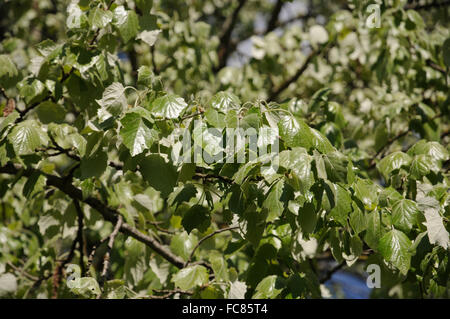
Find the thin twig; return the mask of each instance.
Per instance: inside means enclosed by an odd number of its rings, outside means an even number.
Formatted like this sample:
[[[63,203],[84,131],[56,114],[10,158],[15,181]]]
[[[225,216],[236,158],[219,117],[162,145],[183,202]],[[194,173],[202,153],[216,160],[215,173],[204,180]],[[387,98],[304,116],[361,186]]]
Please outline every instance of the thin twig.
[[[80,261],[79,260],[81,271],[81,275],[84,276],[86,271],[84,263],[84,244],[83,235],[84,221],[83,223],[84,216],[78,200],[74,200],[74,205],[77,212],[78,221],[77,240],[79,245]]]
[[[60,284],[64,266],[72,260],[75,254],[76,245],[77,243],[77,239],[75,239],[72,243],[69,253],[66,259],[62,260],[56,260],[56,266],[53,275],[53,286],[52,299],[56,299],[58,295],[59,284]]]
[[[278,19],[278,17],[280,13],[284,3],[284,0],[277,0],[277,1],[274,6],[270,17],[266,31],[266,33],[268,33],[273,30],[277,27]]]
[[[187,119],[201,115],[205,112],[202,111],[200,111],[198,112],[184,116],[181,119],[181,121],[183,121]]]
[[[316,57],[324,53],[335,41],[331,41],[317,49],[313,50],[307,57],[302,65],[295,74],[286,80],[269,94],[268,101],[273,101],[285,90],[293,83],[297,81],[300,77],[307,69],[312,60]]]
[[[12,263],[9,261],[7,261],[7,265],[11,267],[11,268],[22,276],[22,275],[29,279],[33,281],[37,281],[41,278],[32,275],[28,273],[24,270],[16,266]]]
[[[179,289],[175,289],[171,290],[163,289],[161,290],[153,289],[153,292],[159,293],[163,293],[165,294],[160,296],[156,295],[151,295],[147,297],[150,299],[166,299],[177,293],[182,294],[189,295],[193,295],[193,292],[183,290]]]
[[[185,267],[187,267],[190,263],[193,257],[195,252],[204,241],[218,234],[223,232],[232,230],[237,229],[240,227],[238,226],[230,226],[230,227],[219,229],[207,235],[201,239],[199,241],[195,247],[193,249],[188,259],[185,264]]]
[[[111,251],[113,247],[115,239],[122,225],[123,219],[122,215],[119,215],[117,222],[112,233],[110,234],[106,252],[104,256],[103,270],[102,271],[100,278],[100,282],[101,286],[105,282],[110,262],[110,257]]]
[[[345,261],[342,262],[333,268],[329,270],[326,274],[319,282],[322,284],[329,280],[330,280],[334,273],[335,273],[339,270],[345,265]]]
[[[214,70],[217,72],[225,66],[228,57],[232,50],[231,42],[231,38],[232,32],[237,22],[239,13],[244,6],[247,0],[239,0],[238,5],[233,12],[224,23],[224,31],[220,37],[220,44],[218,50],[219,66]]]
[[[69,182],[71,181],[66,178],[44,173],[40,170],[31,167],[27,168],[23,168],[20,164],[14,164],[9,162],[5,165],[0,167],[0,173],[15,175],[21,172],[24,177],[29,177],[33,174],[42,174],[47,178],[46,185],[55,187],[73,199],[76,199],[88,205],[100,213],[106,221],[116,224],[119,214],[117,210],[111,208],[106,204],[97,198],[92,197],[84,198],[81,190]],[[155,238],[144,233],[126,223],[122,223],[120,231],[126,235],[132,237],[148,246],[165,259],[178,268],[183,268],[185,263],[182,259],[171,251],[169,247],[158,242]]]

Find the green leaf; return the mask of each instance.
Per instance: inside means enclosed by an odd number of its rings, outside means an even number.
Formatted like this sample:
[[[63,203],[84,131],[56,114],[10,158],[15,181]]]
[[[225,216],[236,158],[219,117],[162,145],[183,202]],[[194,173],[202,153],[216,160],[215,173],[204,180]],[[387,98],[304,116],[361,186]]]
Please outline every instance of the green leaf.
[[[78,152],[80,156],[85,156],[86,145],[87,143],[85,138],[80,134],[78,132],[76,128],[70,125],[66,124],[60,124],[50,123],[48,126],[48,132],[55,140],[60,147],[67,149],[72,149]]]
[[[229,277],[227,263],[223,256],[222,256],[218,254],[213,254],[210,258],[211,265],[213,269],[215,277],[216,280],[223,281],[228,281]]]
[[[221,128],[225,126],[225,115],[210,107],[206,109],[205,114],[206,121],[212,126],[217,128]]]
[[[413,23],[413,27],[412,25],[411,28],[420,29],[424,28],[424,22],[421,16],[417,11],[413,10],[408,10],[406,13],[408,19],[407,22]],[[408,23],[407,24],[407,29],[408,27]]]
[[[373,249],[377,250],[379,242],[384,233],[384,227],[382,224],[380,212],[376,210],[370,212],[365,215],[367,228],[364,237],[364,241]]]
[[[314,153],[314,158],[315,166],[317,173],[317,177],[318,179],[327,180],[327,174],[324,160],[322,154],[321,154],[315,150],[314,149],[313,155]]]
[[[153,46],[155,43],[161,30],[153,30],[151,31],[144,31],[140,32],[136,38],[141,40],[150,46]]]
[[[299,210],[298,221],[303,234],[308,234],[313,233],[315,229],[317,224],[318,218],[319,217],[314,204],[310,202],[306,202]]]
[[[328,139],[321,133],[315,129],[314,128],[310,128],[310,132],[312,137],[311,142],[312,146],[320,152],[324,154],[326,154],[335,150],[334,148]]]
[[[170,162],[166,162],[162,156],[156,154],[152,154],[144,158],[140,163],[140,171],[142,174],[144,179],[148,182],[150,186],[161,192],[161,195],[165,198],[172,192],[177,182],[177,173],[175,168]]]
[[[443,219],[439,212],[440,208],[440,204],[435,198],[431,197],[424,197],[417,200],[419,205],[425,216],[426,222],[424,223],[427,228],[428,237],[431,244],[437,244],[446,249],[450,248],[450,236],[444,225]]]
[[[8,55],[6,55],[2,54],[1,56],[0,54],[0,86],[3,87],[8,87],[8,83],[10,79],[15,77],[18,75],[18,71],[15,65],[12,61]]]
[[[409,165],[411,161],[411,157],[407,154],[402,152],[394,152],[383,158],[377,165],[378,170],[382,173],[385,179],[388,180],[391,173],[393,171],[402,167],[407,166]]]
[[[268,209],[268,215],[267,222],[271,222],[280,217],[284,210],[284,206],[280,199],[282,195],[284,186],[284,181],[283,179],[274,184],[269,191],[267,196],[262,206]]]
[[[450,38],[449,38],[445,40],[442,46],[442,51],[444,63],[446,64],[446,66],[450,68]]]
[[[412,230],[413,226],[417,224],[418,216],[420,213],[419,209],[417,205],[414,201],[406,199],[401,200],[397,201],[393,204],[392,211],[392,221],[394,225],[399,229],[406,233],[408,233]]]
[[[127,100],[125,96],[125,89],[122,84],[118,82],[115,82],[108,86],[103,93],[102,99],[96,101],[101,107],[97,112],[98,116],[101,121],[105,121],[110,117],[119,115],[123,111],[127,105]]]
[[[178,206],[184,202],[189,202],[190,199],[195,197],[197,193],[197,191],[196,187],[192,184],[187,184],[178,192],[173,192],[169,197],[169,202],[172,204],[170,205],[174,205]]]
[[[221,110],[219,111],[226,112],[230,108],[238,108],[240,104],[240,101],[238,97],[232,93],[222,91],[214,95],[211,101],[211,106],[216,109]]]
[[[296,174],[300,181],[302,191],[305,192],[311,187],[314,182],[314,178],[311,166],[312,158],[307,152],[304,148],[294,148],[291,150],[282,151],[279,155],[279,165],[287,169],[290,169]]]
[[[248,162],[241,166],[238,171],[234,174],[233,179],[236,184],[242,184],[244,180],[250,176],[250,172],[254,169],[259,165],[257,162],[251,161],[252,162]]]
[[[16,125],[8,135],[8,139],[13,146],[14,150],[17,155],[23,155],[30,154],[34,153],[36,149],[42,146],[48,139],[46,134],[34,120],[26,120]]]
[[[419,155],[421,154],[430,156],[433,160],[438,161],[445,161],[449,159],[449,153],[446,148],[437,142],[431,141],[428,142],[424,140],[420,140],[420,141],[413,145],[407,152],[410,156]]]
[[[16,278],[13,274],[9,273],[3,273],[5,274],[0,274],[0,297],[2,297],[15,293],[18,287]]]
[[[328,216],[335,220],[343,226],[347,228],[347,218],[352,210],[351,206],[352,200],[350,195],[346,189],[340,185],[334,184],[335,192],[335,197],[336,201],[335,205],[331,210]]]
[[[350,215],[350,224],[356,235],[357,234],[358,234],[365,230],[367,226],[365,217],[363,213],[358,207],[358,206],[354,204],[354,209],[352,213]]]
[[[192,133],[192,135],[195,145],[199,146],[208,154],[212,156],[218,155],[221,156],[221,154],[224,150],[222,147],[222,134],[220,130],[212,129],[208,128],[205,122],[200,122],[202,123],[196,125]],[[206,154],[203,154],[204,159]]]
[[[145,150],[150,149],[151,145],[158,139],[158,135],[157,131],[151,128],[151,123],[144,118],[142,118],[138,113],[132,112],[126,114],[121,120],[122,127],[120,130],[120,134],[123,140],[124,145],[130,150],[131,156],[135,156],[141,153]]]
[[[170,245],[171,250],[177,255],[187,261],[192,251],[197,244],[199,242],[193,233],[189,234],[185,231],[182,231],[184,232],[174,235],[172,238]]]
[[[91,277],[80,277],[82,278],[78,278],[75,287],[71,288],[71,291],[76,294],[89,298],[92,298],[92,296],[97,296],[101,294],[101,291],[98,283],[95,278]]]
[[[191,267],[184,268],[179,271],[173,276],[172,281],[177,287],[183,290],[188,290],[200,286],[204,285],[208,283],[208,273],[207,269],[203,266],[200,265],[190,266]]]
[[[339,152],[334,151],[322,156],[325,167],[327,177],[330,181],[335,182],[347,183],[348,165],[349,162],[346,156]]]
[[[143,65],[145,66],[141,66],[138,70],[138,84],[146,85],[147,86],[151,86],[154,76],[154,74],[150,67]]]
[[[124,6],[118,6],[114,11],[114,22],[113,22],[118,29],[121,36],[126,43],[135,38],[138,33],[139,29],[139,21],[138,17],[134,11],[125,9]]]
[[[85,18],[82,11],[79,6],[78,3],[73,2],[68,5],[67,10],[68,16],[67,14],[66,24],[69,29],[71,29],[80,28],[84,19],[82,18]]]
[[[174,119],[179,117],[180,115],[187,106],[187,105],[183,98],[173,94],[167,94],[158,98],[152,102],[151,107],[151,111],[154,116],[161,118]]]
[[[266,277],[258,284],[252,297],[252,299],[273,299],[277,297],[285,287],[284,281],[279,277],[275,275],[271,275]]]
[[[134,285],[138,285],[144,278],[144,274],[148,267],[148,258],[146,258],[146,248],[145,244],[133,238],[129,237],[125,242],[124,250],[126,254],[124,267],[125,277],[126,281],[130,284]]]
[[[185,213],[182,220],[182,224],[188,234],[194,229],[197,228],[201,232],[205,232],[211,224],[211,217],[208,208],[200,205],[194,205]]]
[[[421,155],[416,155],[412,160],[410,169],[411,177],[417,180],[419,180],[424,176],[428,175],[432,169],[433,170],[438,171],[439,169],[435,164],[432,157],[429,156],[424,154],[419,154]]]
[[[110,11],[102,9],[98,7],[96,7],[90,11],[88,20],[93,29],[97,28],[101,28],[100,29],[105,27],[112,21],[113,17],[113,13]]]
[[[151,9],[153,5],[153,0],[136,0],[135,2],[137,7],[142,11],[144,15],[150,13]]]
[[[39,104],[39,105],[36,110],[38,116],[40,121],[44,124],[47,124],[52,122],[57,123],[61,123],[64,121],[66,114],[66,110],[60,105],[50,101],[46,101]]]
[[[267,209],[263,209],[259,211],[256,209],[255,205],[250,205],[247,209],[244,214],[245,224],[245,237],[254,247],[258,246],[265,229],[266,224],[265,222],[268,214]]]
[[[312,141],[313,137],[309,127],[305,123],[299,119],[293,116],[287,115],[281,115],[278,125],[280,136],[285,144],[290,147],[303,147],[309,150],[312,145]]]
[[[374,183],[370,180],[358,179],[354,185],[355,195],[364,205],[367,210],[371,210],[375,209],[375,208],[378,203],[378,189]]]
[[[30,104],[42,101],[47,94],[47,90],[45,86],[42,82],[37,79],[30,78],[26,78],[17,84],[18,89],[21,96],[24,97],[25,103]]]
[[[378,248],[384,259],[392,264],[399,269],[402,274],[406,275],[409,269],[410,269],[411,257],[409,250],[411,246],[411,242],[405,234],[399,230],[394,229],[384,235],[380,240]]]
[[[31,199],[37,193],[43,190],[46,184],[46,177],[38,172],[34,172],[27,180],[24,186],[23,191],[23,196],[26,198]]]
[[[231,195],[228,204],[231,211],[239,215],[241,215],[245,212],[246,204],[246,200],[244,192],[242,191],[240,186],[236,184],[233,184],[230,189]]]
[[[230,283],[230,288],[228,296],[228,299],[244,299],[246,294],[247,288],[246,284],[243,282],[237,281]]]
[[[108,162],[108,155],[101,149],[99,149],[89,156],[81,158],[80,168],[81,170],[81,178],[86,179],[92,177],[99,177],[105,172]]]

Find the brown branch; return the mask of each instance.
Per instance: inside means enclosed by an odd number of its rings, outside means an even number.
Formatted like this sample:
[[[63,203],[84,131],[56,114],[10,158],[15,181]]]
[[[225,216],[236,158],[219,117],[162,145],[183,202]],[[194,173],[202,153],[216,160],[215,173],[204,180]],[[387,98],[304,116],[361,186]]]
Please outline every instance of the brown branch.
[[[369,169],[373,169],[375,166],[377,157],[381,154],[384,149],[392,144],[392,143],[410,133],[410,129],[400,132],[400,133],[393,137],[388,139],[388,140],[376,153],[371,159]],[[440,113],[428,120],[432,121],[441,117],[445,114],[442,113]]]
[[[41,278],[32,275],[28,273],[23,269],[21,269],[13,264],[12,262],[8,261],[5,263],[9,266],[21,276],[23,275],[25,277],[32,281],[37,281]]]
[[[84,276],[86,271],[85,269],[84,260],[84,242],[83,237],[84,219],[84,215],[78,200],[74,200],[74,204],[77,214],[78,222],[77,239],[79,247],[80,259],[79,263],[80,265],[81,271],[81,275]]]
[[[426,62],[427,65],[437,71],[441,73],[445,76],[447,74],[446,70],[437,64],[432,61],[433,60],[427,59]]]
[[[154,221],[147,221],[147,223],[148,223],[155,227],[156,229],[157,230],[163,233],[165,233],[171,235],[175,235],[176,233],[176,232],[168,230],[168,229],[163,228],[159,226],[162,222]]]
[[[187,267],[190,263],[193,257],[195,252],[204,241],[216,235],[217,234],[239,228],[239,226],[230,226],[230,227],[219,229],[207,235],[201,239],[199,241],[195,247],[193,249],[189,257],[184,266],[185,267]]]
[[[277,1],[274,6],[270,17],[266,31],[266,33],[268,33],[273,30],[277,27],[278,19],[278,17],[280,13],[283,6],[284,2],[283,0],[277,0]]]
[[[231,45],[231,38],[232,32],[238,20],[239,13],[247,1],[248,0],[238,0],[238,6],[234,10],[232,14],[228,17],[224,24],[224,31],[220,37],[220,42],[218,50],[218,58],[219,62],[218,66],[215,70],[216,73],[225,66],[228,57],[233,49]]]
[[[187,115],[186,115],[181,118],[181,121],[183,121],[187,119],[201,115],[205,112],[204,111],[200,111],[195,113]]]
[[[371,169],[375,167],[377,158],[385,148],[389,146],[395,141],[401,138],[409,133],[409,130],[406,130],[393,137],[389,139],[388,140],[385,145],[382,146],[376,153],[373,157],[370,163],[369,169]]]
[[[147,297],[150,299],[166,299],[177,293],[188,295],[193,295],[193,292],[177,289],[171,290],[163,289],[161,290],[153,289],[153,292],[159,293],[163,293],[165,294],[160,296],[156,295],[151,295]]]
[[[326,44],[314,50],[308,55],[306,59],[302,65],[293,76],[286,80],[279,86],[270,93],[269,96],[268,101],[273,101],[285,90],[293,83],[297,81],[307,69],[309,65],[315,57],[319,56],[327,50],[331,45],[335,41],[331,41]]]
[[[112,233],[110,234],[106,252],[104,256],[103,269],[100,278],[100,285],[102,286],[103,284],[106,280],[107,273],[109,268],[110,260],[110,256],[114,243],[116,237],[118,233],[123,221],[123,218],[120,214],[117,221]]]
[[[155,57],[155,46],[151,46],[150,48],[151,54],[151,61],[153,69],[153,71],[155,75],[159,75],[160,73],[160,71],[156,64]]]
[[[319,282],[322,284],[331,279],[334,273],[335,273],[339,270],[345,265],[345,261],[342,262],[333,268],[329,270],[326,274]]]
[[[5,89],[2,87],[0,87],[0,92],[3,97],[7,100],[9,100],[9,98],[7,94],[6,93]]]
[[[60,285],[62,275],[64,266],[72,260],[74,256],[77,242],[76,238],[72,243],[69,253],[66,259],[62,260],[56,260],[56,265],[55,269],[53,273],[53,284],[52,299],[56,299],[58,296],[59,285]],[[28,175],[23,174],[26,176]]]
[[[116,224],[120,215],[116,210],[109,207],[97,198],[91,197],[83,199],[82,192],[80,189],[74,186],[66,179],[50,174],[46,174],[39,170],[32,168],[23,169],[19,164],[8,163],[4,166],[0,167],[0,173],[15,175],[19,174],[23,170],[23,175],[28,177],[35,173],[43,174],[47,179],[47,185],[55,187],[73,199],[78,200],[88,205],[99,212],[106,221]],[[143,233],[142,232],[126,223],[121,224],[120,231],[126,235],[132,237],[148,246],[165,259],[178,268],[183,268],[185,263],[180,257],[172,253],[169,247],[159,243],[156,239]]]

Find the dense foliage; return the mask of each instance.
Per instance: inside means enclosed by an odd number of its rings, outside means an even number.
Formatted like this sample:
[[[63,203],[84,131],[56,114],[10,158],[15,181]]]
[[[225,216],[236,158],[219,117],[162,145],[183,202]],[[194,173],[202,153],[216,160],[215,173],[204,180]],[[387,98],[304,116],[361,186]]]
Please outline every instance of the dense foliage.
[[[449,297],[449,123],[449,96],[450,38],[448,1],[356,0],[350,1],[186,0],[74,0],[8,0],[0,2],[0,92],[0,296],[22,298],[173,298],[319,298],[328,296],[324,283],[341,267],[361,274],[372,263],[381,268],[381,287],[372,289],[372,297]],[[244,140],[226,154],[229,161],[210,159],[223,151],[229,128],[258,131],[257,141]],[[380,5],[379,27],[367,24],[369,4]],[[204,153],[191,162],[175,160],[177,155],[192,155],[200,150]],[[183,148],[182,137],[188,133],[193,147]],[[250,144],[269,150],[268,154],[256,154]],[[235,161],[243,153],[245,161]]]

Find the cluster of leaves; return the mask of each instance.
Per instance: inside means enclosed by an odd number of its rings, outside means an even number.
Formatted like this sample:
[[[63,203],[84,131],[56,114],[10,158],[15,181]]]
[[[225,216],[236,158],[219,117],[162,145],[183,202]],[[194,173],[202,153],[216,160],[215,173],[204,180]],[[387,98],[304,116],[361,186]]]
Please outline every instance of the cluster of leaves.
[[[450,60],[450,33],[445,21],[429,27],[419,13],[401,1],[382,1],[381,28],[367,29],[364,18],[367,1],[339,1],[329,8],[314,8],[296,18],[303,26],[279,18],[284,1],[218,1],[83,0],[70,1],[6,1],[3,5],[9,22],[0,45],[0,88],[2,92],[0,134],[0,296],[43,297],[160,298],[175,296],[203,298],[319,298],[328,295],[323,284],[332,274],[321,270],[321,261],[330,259],[354,269],[359,263],[380,265],[382,287],[373,291],[374,297],[449,297],[449,218],[448,83]],[[265,134],[258,136],[257,145],[270,149],[279,144],[279,153],[252,156],[249,140],[227,156],[235,158],[243,152],[248,160],[243,163],[196,161],[192,163],[174,162],[172,154],[192,155],[197,147],[211,157],[222,151],[222,142],[227,139],[225,128],[252,128]],[[231,66],[240,42],[252,40],[251,53],[241,65]],[[181,128],[190,133],[196,144],[188,150],[180,148]],[[253,20],[269,17],[265,31],[254,30]],[[71,279],[69,270],[71,263],[80,266]],[[29,28],[37,24],[38,35],[29,36]],[[428,11],[433,20],[446,12]],[[267,162],[278,163],[278,170],[267,169]],[[326,26],[317,23],[316,18],[327,16]],[[215,128],[219,134],[213,135],[207,128]]]

